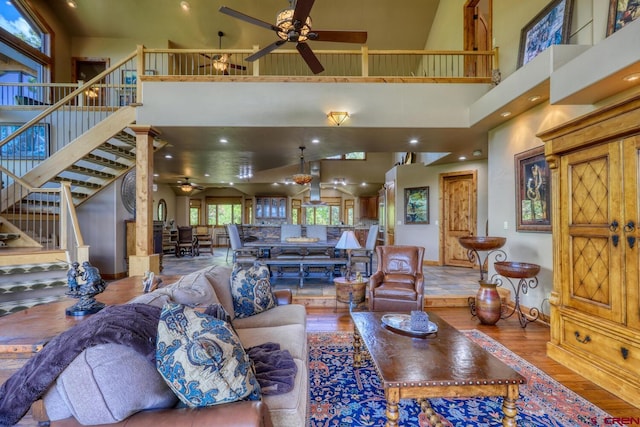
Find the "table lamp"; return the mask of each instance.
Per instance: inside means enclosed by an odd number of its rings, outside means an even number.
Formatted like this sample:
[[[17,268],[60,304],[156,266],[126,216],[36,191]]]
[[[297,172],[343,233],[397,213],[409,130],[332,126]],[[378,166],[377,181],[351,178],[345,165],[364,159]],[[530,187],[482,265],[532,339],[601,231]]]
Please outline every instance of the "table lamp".
[[[347,251],[347,265],[345,275],[346,280],[351,280],[351,249],[360,249],[361,247],[353,231],[344,231],[335,247],[337,249],[343,249]]]

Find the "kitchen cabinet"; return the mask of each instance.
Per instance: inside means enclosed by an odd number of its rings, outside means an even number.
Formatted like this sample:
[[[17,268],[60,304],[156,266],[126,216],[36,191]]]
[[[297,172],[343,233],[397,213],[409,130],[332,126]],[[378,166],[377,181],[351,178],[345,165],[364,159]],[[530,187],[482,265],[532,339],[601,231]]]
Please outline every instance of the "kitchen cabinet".
[[[552,230],[554,238],[553,289],[550,297],[551,309],[551,340],[547,347],[549,356],[633,405],[640,407],[640,255],[638,241],[640,170],[640,95],[596,111],[538,135],[546,142],[545,153],[551,170],[552,196]]]
[[[378,196],[367,196],[365,197],[360,197],[359,201],[360,211],[360,219],[378,219]]]
[[[256,200],[255,212],[256,220],[273,219],[287,219],[287,197],[257,197]]]

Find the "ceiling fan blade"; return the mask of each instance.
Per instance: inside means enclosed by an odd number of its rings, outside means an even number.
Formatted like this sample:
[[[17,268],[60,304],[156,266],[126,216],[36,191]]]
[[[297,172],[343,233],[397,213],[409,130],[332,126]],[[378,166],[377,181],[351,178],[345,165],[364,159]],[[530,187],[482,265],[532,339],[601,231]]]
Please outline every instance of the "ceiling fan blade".
[[[258,19],[229,8],[225,6],[221,6],[218,11],[233,17],[258,26],[275,31],[280,31],[280,29],[274,25]]]
[[[358,43],[362,44],[366,42],[367,38],[367,31],[334,31],[314,30],[309,33],[308,37],[312,40],[331,42]]]
[[[233,69],[245,71],[247,68],[248,67],[232,63],[229,63],[229,67]]]
[[[269,45],[250,56],[244,59],[247,60],[245,61],[252,62],[271,52],[276,49],[283,44],[286,43],[286,40],[279,40]]]
[[[297,0],[292,19],[294,23],[297,21],[302,25],[306,22],[307,17],[308,17],[313,6],[315,0]]]
[[[297,43],[296,47],[299,52],[304,60],[307,64],[313,73],[316,74],[321,73],[324,69],[324,68],[318,59],[309,46],[305,43]]]
[[[209,59],[216,61],[220,59],[222,55],[218,54],[214,55],[204,54],[206,53],[199,53],[203,56]]]

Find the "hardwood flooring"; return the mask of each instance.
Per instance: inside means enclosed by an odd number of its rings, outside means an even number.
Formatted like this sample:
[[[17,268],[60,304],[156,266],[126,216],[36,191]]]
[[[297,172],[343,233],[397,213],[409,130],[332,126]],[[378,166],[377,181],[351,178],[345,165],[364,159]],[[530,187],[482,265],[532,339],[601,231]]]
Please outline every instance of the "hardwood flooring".
[[[476,319],[471,316],[468,308],[460,307],[449,308],[441,307],[433,307],[426,310],[434,312],[457,329],[477,329],[488,335],[540,369],[565,386],[610,414],[613,418],[635,418],[625,424],[640,424],[640,408],[631,405],[556,362],[546,356],[546,345],[550,338],[549,326],[541,322],[529,323],[526,328],[522,328],[515,317],[500,321],[494,326],[483,325]],[[307,308],[308,318],[307,324],[308,332],[318,331],[354,331],[348,311],[337,311],[323,309]],[[598,420],[598,425],[613,424],[610,420]]]

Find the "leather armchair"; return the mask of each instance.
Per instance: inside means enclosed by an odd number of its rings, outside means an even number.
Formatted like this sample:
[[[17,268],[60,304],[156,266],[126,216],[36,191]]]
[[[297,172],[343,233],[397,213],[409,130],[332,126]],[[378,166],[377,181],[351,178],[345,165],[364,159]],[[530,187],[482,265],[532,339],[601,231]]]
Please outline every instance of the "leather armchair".
[[[369,305],[371,311],[392,311],[407,312],[413,310],[423,310],[424,282],[422,267],[424,252],[425,248],[416,246],[376,246],[377,270],[370,278],[368,291]]]

